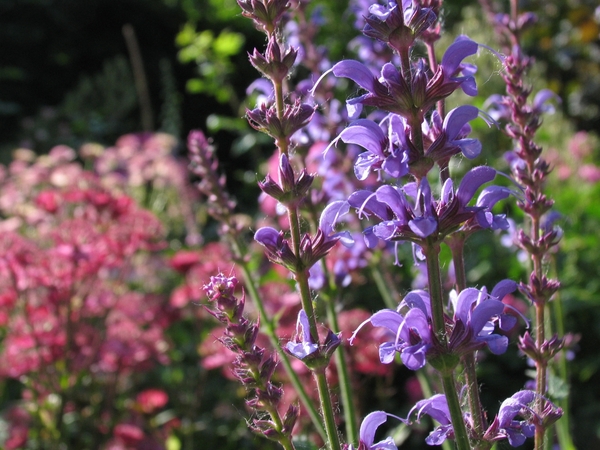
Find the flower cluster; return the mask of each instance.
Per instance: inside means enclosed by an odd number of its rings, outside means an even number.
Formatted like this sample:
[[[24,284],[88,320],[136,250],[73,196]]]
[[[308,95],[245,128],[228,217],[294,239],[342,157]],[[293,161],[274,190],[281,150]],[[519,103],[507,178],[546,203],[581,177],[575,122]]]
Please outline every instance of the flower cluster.
[[[225,326],[225,334],[220,340],[229,350],[235,353],[236,357],[232,364],[234,376],[255,395],[246,402],[249,407],[258,412],[265,412],[269,414],[271,420],[261,419],[253,419],[251,426],[252,430],[278,442],[289,442],[293,428],[299,413],[299,408],[295,405],[291,404],[282,419],[278,409],[283,393],[282,389],[272,382],[271,378],[277,366],[276,360],[265,352],[265,349],[256,345],[256,341],[259,331],[259,324],[252,322],[243,316],[246,297],[236,298],[235,293],[238,282],[236,276],[228,277],[221,273],[211,277],[210,282],[203,287],[209,299],[211,305],[206,309]]]

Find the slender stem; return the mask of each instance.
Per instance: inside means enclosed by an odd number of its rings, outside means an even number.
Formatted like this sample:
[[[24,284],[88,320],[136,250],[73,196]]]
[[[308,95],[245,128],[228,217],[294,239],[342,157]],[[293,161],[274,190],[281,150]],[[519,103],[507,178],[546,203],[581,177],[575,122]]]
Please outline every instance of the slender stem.
[[[448,405],[455,436],[456,446],[458,450],[471,450],[469,440],[466,429],[458,396],[458,392],[455,383],[454,376],[451,372],[450,374],[442,374],[442,380],[444,391]]]
[[[429,295],[430,293],[432,315],[433,327],[434,332],[443,347],[447,347],[447,339],[445,327],[441,273],[439,262],[439,256],[440,248],[439,243],[429,239],[427,244],[422,246],[425,255],[428,275]]]
[[[314,375],[317,386],[320,401],[328,437],[328,448],[331,450],[341,450],[341,447],[334,415],[333,406],[330,395],[330,391],[324,369],[314,371]]]
[[[333,406],[331,399],[331,394],[325,374],[324,370],[314,370],[314,375],[317,385],[323,418],[325,421],[325,429],[327,434],[328,448],[331,450],[340,450],[340,445]],[[299,289],[302,306],[308,317],[310,333],[316,343],[318,340],[318,335],[315,315],[308,283],[308,270],[299,270],[294,274],[297,285]]]
[[[336,367],[338,374],[341,397],[343,408],[346,432],[346,438],[349,443],[358,443],[358,432],[351,378],[348,369],[345,352],[342,345],[334,354]],[[329,295],[324,295],[324,299],[326,307],[329,326],[334,333],[338,333],[340,331],[335,307],[336,303]]]
[[[535,362],[536,366],[536,388],[537,396],[536,407],[537,413],[541,415],[545,405],[545,401],[547,380],[547,360],[540,358]],[[539,299],[535,304],[535,315],[536,319],[535,330],[536,347],[540,350],[545,340],[546,335],[545,324],[545,314],[546,304],[545,299]],[[535,450],[543,450],[545,447],[545,439],[546,429],[541,425],[536,425],[535,436]],[[538,280],[542,280],[543,276],[542,256],[534,253],[531,257],[533,262],[533,270]],[[540,232],[540,219],[535,215],[531,215],[531,237],[534,243],[539,240]],[[530,172],[533,173],[533,167]]]

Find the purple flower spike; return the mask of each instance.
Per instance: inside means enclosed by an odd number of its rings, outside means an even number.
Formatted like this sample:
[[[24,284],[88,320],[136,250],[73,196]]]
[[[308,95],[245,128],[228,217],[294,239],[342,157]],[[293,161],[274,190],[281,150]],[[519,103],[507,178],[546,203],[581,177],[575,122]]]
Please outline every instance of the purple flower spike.
[[[517,447],[523,444],[527,438],[532,438],[535,434],[535,428],[536,424],[543,424],[547,427],[553,423],[561,417],[563,413],[562,409],[555,406],[552,402],[530,390],[523,390],[516,393],[501,404],[498,414],[484,435],[485,440],[495,441],[507,438],[511,446]],[[530,407],[538,400],[542,400],[545,405],[540,416]]]
[[[434,429],[426,439],[427,445],[441,445],[446,439],[450,439],[454,437],[454,431],[451,422],[449,410],[445,395],[441,394],[436,394],[428,399],[422,400],[416,403],[414,407],[409,412],[408,416],[409,418],[416,409],[417,413],[417,420],[418,422],[423,414],[427,414],[435,420],[441,425]]]
[[[295,357],[301,360],[314,353],[318,350],[318,344],[314,342],[314,341],[310,334],[310,330],[307,313],[303,309],[299,311],[296,327],[296,336],[295,341],[288,342],[285,347],[288,352]]]

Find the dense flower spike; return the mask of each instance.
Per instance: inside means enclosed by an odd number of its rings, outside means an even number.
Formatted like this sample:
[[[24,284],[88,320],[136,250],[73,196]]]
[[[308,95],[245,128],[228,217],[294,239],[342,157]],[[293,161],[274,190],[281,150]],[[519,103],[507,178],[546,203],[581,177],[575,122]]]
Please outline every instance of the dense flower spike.
[[[236,357],[232,365],[234,375],[254,396],[247,400],[246,404],[251,408],[259,412],[267,412],[271,418],[252,419],[250,427],[253,431],[275,441],[282,442],[289,442],[294,423],[298,416],[297,406],[291,406],[282,421],[278,410],[283,394],[282,389],[271,381],[277,364],[276,360],[256,344],[259,328],[258,324],[250,321],[243,316],[245,301],[244,297],[238,299],[235,294],[235,290],[238,284],[237,278],[220,273],[211,277],[210,282],[203,287],[212,304],[206,309],[225,326],[225,331],[223,336],[220,340],[228,349],[235,353]]]
[[[356,112],[350,115],[356,116],[361,110],[359,105],[372,106],[409,118],[417,113],[422,117],[438,101],[447,97],[460,87],[467,95],[473,96],[477,94],[477,90],[474,76],[475,66],[461,63],[463,59],[476,53],[479,45],[465,36],[459,36],[456,40],[447,50],[433,77],[425,79],[426,85],[420,89],[418,84],[419,76],[427,76],[421,66],[417,66],[414,89],[411,81],[405,79],[403,73],[390,63],[385,64],[381,70],[380,78],[375,77],[370,69],[362,63],[354,60],[344,60],[336,64],[315,83],[313,92],[324,76],[330,72],[337,77],[349,78],[366,91],[366,94],[346,101],[351,110]],[[424,94],[419,94],[419,90],[424,90]]]

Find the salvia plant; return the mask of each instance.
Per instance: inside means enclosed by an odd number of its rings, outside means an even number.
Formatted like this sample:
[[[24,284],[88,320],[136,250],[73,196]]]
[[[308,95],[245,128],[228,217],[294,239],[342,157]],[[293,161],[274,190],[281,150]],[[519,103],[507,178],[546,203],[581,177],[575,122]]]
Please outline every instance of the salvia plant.
[[[251,127],[271,137],[275,148],[266,178],[259,182],[262,209],[275,219],[255,229],[253,237],[276,270],[293,280],[296,305],[292,335],[283,342],[275,331],[293,308],[273,314],[268,298],[260,289],[260,272],[249,256],[245,225],[234,213],[235,202],[228,195],[211,146],[202,133],[193,131],[189,140],[194,172],[201,177],[200,189],[207,198],[242,276],[243,292],[235,272],[214,274],[205,284],[209,311],[224,325],[223,344],[234,353],[233,373],[248,391],[247,405],[253,412],[249,428],[287,449],[303,447],[296,435],[306,434],[305,415],[312,423],[314,444],[335,450],[397,449],[393,436],[377,441],[377,429],[387,421],[413,426],[427,415],[437,423],[425,443],[460,449],[489,449],[504,439],[515,448],[531,438],[538,450],[555,444],[554,426],[564,413],[548,394],[548,371],[565,340],[548,328],[548,306],[560,284],[548,274],[546,260],[560,240],[561,231],[553,222],[552,201],[543,190],[550,169],[535,135],[555,96],[549,89],[534,93],[526,78],[533,61],[520,49],[521,32],[535,20],[534,14],[519,11],[514,0],[505,13],[498,5],[481,0],[498,41],[479,43],[462,34],[442,50],[442,0],[351,1],[360,35],[349,44],[360,58],[329,62],[326,49],[317,45],[315,37],[321,18],[317,7],[309,17],[308,2],[300,0],[237,0],[242,11],[266,37],[266,48],[249,53],[250,62],[262,76],[249,89],[259,93],[256,105],[245,112]],[[402,364],[409,371],[419,371],[423,391],[431,394],[408,411],[359,411],[352,378],[353,348],[366,349],[376,344],[380,365]],[[467,285],[465,250],[470,238],[477,233],[509,236],[531,263],[530,276],[523,280],[502,279],[489,287]],[[510,345],[508,332],[519,322],[527,330],[518,340],[518,350],[530,359],[536,374],[531,383],[508,398],[498,400],[498,411],[488,411],[482,406],[477,368],[483,354],[502,355]],[[348,330],[341,327],[345,288],[352,284],[357,269],[369,266],[386,308],[373,312]],[[466,59],[481,52],[489,52],[496,60],[507,89],[488,100],[486,112],[468,103],[449,108],[445,101],[458,90],[462,98],[477,97],[476,66]],[[506,155],[511,171],[503,172],[480,161],[482,143],[471,135],[471,123],[479,121],[504,132],[514,145]],[[404,292],[388,280],[410,254],[418,273],[412,291]],[[275,376],[277,365],[283,368],[296,397],[286,396]],[[522,211],[520,225],[498,209],[510,202]],[[513,305],[517,291],[531,303],[532,318]],[[248,297],[259,312],[254,322],[243,314]],[[338,100],[342,87],[355,86],[345,102]],[[270,348],[256,342],[260,329],[268,336]],[[442,252],[450,252],[450,270],[445,271]],[[571,445],[567,433],[558,433],[563,446]]]
[[[520,11],[516,2],[479,1],[493,35],[487,43],[462,35],[451,39],[443,26],[443,0],[350,0],[341,22],[356,30],[345,51],[357,57],[333,62],[326,44],[329,25],[319,2],[304,0],[237,0],[239,11],[264,36],[265,46],[247,53],[258,77],[248,84],[246,101],[231,98],[236,110],[245,103],[248,130],[256,130],[269,145],[256,186],[260,218],[249,216],[231,191],[213,141],[200,130],[190,132],[186,162],[177,157],[177,139],[162,133],[125,134],[110,148],[88,143],[78,151],[59,145],[42,157],[21,148],[10,165],[0,167],[0,445],[7,449],[169,449],[208,448],[213,425],[228,415],[240,416],[259,442],[287,449],[370,450],[433,446],[463,450],[519,447],[575,449],[570,432],[568,395],[558,395],[554,385],[568,385],[567,352],[579,338],[566,332],[552,262],[562,235],[546,185],[552,166],[537,137],[544,117],[560,101],[552,91],[532,87],[528,74],[534,63],[520,45],[524,33],[536,20],[535,14]],[[517,367],[530,366],[520,387],[490,401],[484,371],[495,362],[494,375],[507,361]],[[476,261],[481,240],[496,241],[518,256],[524,275],[511,280],[501,258]],[[493,59],[497,72],[482,77],[501,79],[504,91],[479,99],[477,55]],[[240,389],[222,389],[227,406],[208,404],[215,368]],[[508,146],[497,156],[477,138],[476,128],[484,129]],[[476,279],[469,270],[484,265],[494,266],[494,278]],[[597,183],[600,170],[590,163],[580,178]],[[584,167],[585,145],[573,141],[579,157],[570,164]],[[246,410],[231,412],[236,396],[245,400]],[[227,59],[244,40],[237,33]],[[218,88],[219,73],[210,71],[209,82]],[[227,86],[215,94],[227,101],[231,86]],[[210,48],[234,34],[225,30]],[[201,65],[216,58],[205,52]],[[235,72],[228,60],[225,76]]]

